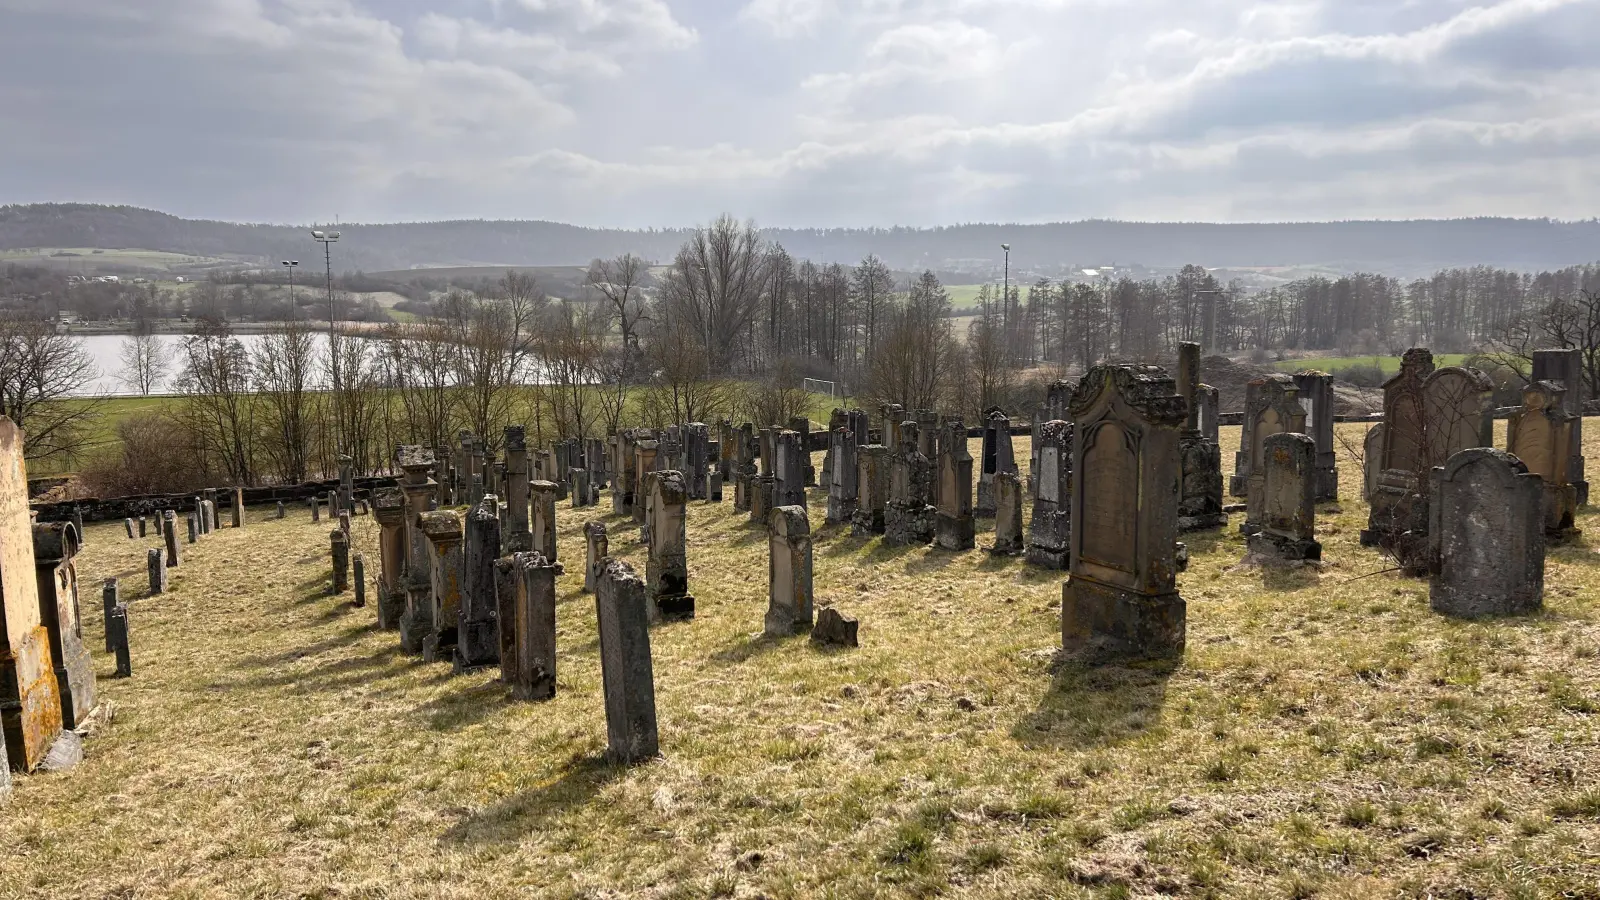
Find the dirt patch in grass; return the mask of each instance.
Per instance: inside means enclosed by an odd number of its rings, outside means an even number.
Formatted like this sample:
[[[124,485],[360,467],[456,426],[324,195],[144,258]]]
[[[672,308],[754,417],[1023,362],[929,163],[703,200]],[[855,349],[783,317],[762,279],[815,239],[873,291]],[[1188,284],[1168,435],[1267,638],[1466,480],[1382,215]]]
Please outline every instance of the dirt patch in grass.
[[[1600,694],[1599,559],[1587,541],[1550,553],[1545,613],[1525,619],[1460,624],[1428,612],[1425,583],[1379,572],[1388,563],[1356,542],[1367,509],[1357,498],[1320,511],[1327,568],[1285,576],[1235,566],[1245,549],[1236,529],[1187,537],[1194,560],[1179,582],[1189,605],[1189,652],[1180,665],[1086,670],[1056,663],[1061,575],[984,554],[885,548],[824,526],[821,496],[813,498],[817,598],[862,618],[860,650],[819,653],[805,639],[763,640],[767,542],[729,505],[691,504],[689,564],[699,617],[652,632],[664,758],[629,770],[607,765],[593,606],[581,588],[582,523],[603,518],[619,555],[644,567],[633,527],[600,511],[560,510],[559,695],[548,704],[511,703],[489,672],[459,676],[401,654],[396,635],[374,630],[374,612],[326,595],[328,526],[253,509],[245,531],[222,530],[188,551],[167,595],[143,598],[143,541],[124,539],[119,522],[93,526],[79,563],[87,643],[100,648],[99,580],[117,574],[132,605],[135,678],[112,681],[110,659],[94,654],[103,695],[117,715],[72,773],[20,777],[0,825],[0,897],[169,897],[978,897],[1589,896],[1600,881],[1597,722]],[[362,519],[356,543],[376,569],[376,525]],[[1356,497],[1360,468],[1341,457],[1344,497]],[[1600,535],[1600,518],[1586,513],[1580,525]]]

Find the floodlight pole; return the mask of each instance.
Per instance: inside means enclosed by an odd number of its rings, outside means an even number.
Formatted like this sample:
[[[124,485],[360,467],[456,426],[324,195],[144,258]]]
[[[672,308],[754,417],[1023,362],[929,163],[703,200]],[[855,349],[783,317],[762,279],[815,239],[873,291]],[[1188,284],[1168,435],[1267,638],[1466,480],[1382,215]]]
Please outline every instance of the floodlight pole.
[[[291,295],[291,322],[298,320],[298,310],[294,282],[294,273],[299,264],[298,260],[284,260],[281,264],[288,273],[289,286]]]
[[[329,338],[330,368],[332,375],[335,439],[337,454],[343,456],[345,451],[340,406],[341,393],[334,295],[331,276],[331,244],[339,240],[341,232],[335,231],[312,230],[313,239],[323,244],[325,256],[325,270],[327,299],[329,310]]]

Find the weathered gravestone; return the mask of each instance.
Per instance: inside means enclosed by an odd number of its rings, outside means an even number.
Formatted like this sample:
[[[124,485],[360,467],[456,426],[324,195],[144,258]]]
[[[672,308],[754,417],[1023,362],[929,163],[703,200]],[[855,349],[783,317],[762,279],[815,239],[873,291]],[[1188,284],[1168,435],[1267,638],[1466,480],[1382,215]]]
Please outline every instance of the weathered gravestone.
[[[364,608],[366,604],[366,594],[367,582],[365,570],[364,554],[357,553],[353,555],[352,566],[354,590],[353,606],[357,608]]]
[[[1070,556],[1072,468],[1072,424],[1066,421],[1053,420],[1041,424],[1039,428],[1038,453],[1039,461],[1035,471],[1033,515],[1030,525],[1027,562],[1056,570],[1067,570]]]
[[[179,551],[180,543],[177,530],[176,514],[174,510],[165,510],[162,515],[163,535],[165,541],[167,553],[167,565],[171,568],[179,567],[180,562],[180,555]]]
[[[1522,461],[1530,472],[1541,477],[1544,494],[1544,530],[1547,543],[1562,543],[1580,534],[1574,526],[1577,507],[1577,488],[1567,479],[1570,462],[1570,435],[1578,418],[1567,411],[1563,402],[1565,389],[1555,382],[1537,381],[1523,388],[1523,405],[1512,415],[1508,425],[1507,450]]]
[[[429,475],[435,464],[434,452],[420,445],[400,445],[396,451],[396,461],[402,471],[400,487],[403,497],[404,544],[406,548],[404,575],[405,606],[400,621],[401,648],[408,653],[421,653],[427,638],[434,630],[430,541],[422,528],[421,517],[429,513],[439,485]]]
[[[634,455],[636,468],[634,502],[631,516],[636,524],[645,525],[648,499],[647,476],[656,470],[656,458],[659,446],[656,440],[641,440],[636,443]]]
[[[333,529],[330,533],[330,547],[332,574],[330,594],[340,594],[349,589],[349,561],[350,535],[342,529]]]
[[[1431,473],[1432,496],[1428,534],[1430,565],[1430,605],[1437,613],[1464,618],[1521,614],[1537,611],[1542,605],[1545,554],[1541,482],[1519,459],[1496,449],[1484,447],[1461,450]]]
[[[509,426],[504,429],[506,456],[508,524],[504,537],[506,550],[511,553],[526,551],[532,548],[529,505],[530,478],[529,471],[529,458],[525,440],[525,429],[521,426]]]
[[[857,509],[860,477],[857,460],[858,448],[853,434],[843,428],[829,432],[830,447],[823,466],[823,476],[828,488],[826,519],[827,524],[847,523],[851,521]]]
[[[107,621],[108,640],[112,645],[112,651],[115,657],[115,665],[114,678],[131,678],[131,654],[129,630],[128,611],[126,604],[119,604],[113,610]]]
[[[379,526],[380,570],[377,585],[377,616],[379,628],[386,630],[398,629],[405,607],[405,593],[403,579],[406,555],[405,501],[403,493],[395,488],[376,491],[373,497],[373,514]]]
[[[819,646],[859,647],[859,623],[855,618],[847,617],[833,607],[825,607],[820,612],[811,634],[812,643]]]
[[[1363,440],[1363,497],[1369,504],[1377,490],[1382,467],[1382,449],[1386,428],[1384,422],[1378,422],[1369,428]]]
[[[459,606],[457,638],[453,660],[453,670],[459,673],[499,663],[499,641],[494,563],[500,552],[500,527],[497,495],[487,494],[467,516],[462,557],[462,580]]]
[[[103,617],[108,619],[112,609],[121,602],[120,596],[119,581],[117,577],[111,577],[104,580],[102,593],[103,607]],[[109,654],[112,650],[109,633],[106,633],[106,650]]]
[[[1199,428],[1203,438],[1212,443],[1219,443],[1220,427],[1220,392],[1218,388],[1209,385],[1201,384],[1197,393],[1197,399],[1199,410]]]
[[[603,689],[607,721],[608,755],[617,762],[635,762],[660,755],[649,634],[650,615],[645,594],[645,585],[624,561],[609,560],[597,589],[596,602]]]
[[[75,729],[83,724],[96,703],[95,679],[90,655],[83,641],[75,563],[78,546],[76,527],[72,522],[33,523],[33,552],[41,620],[47,634],[60,701],[63,728]]]
[[[198,521],[197,517],[193,512],[186,515],[187,543],[192,544],[196,543],[198,538]]]
[[[502,678],[510,686],[514,699],[527,701],[552,699],[556,693],[557,656],[556,649],[556,577],[563,573],[563,567],[547,560],[536,552],[523,552],[500,560],[495,564],[503,576],[499,579],[505,587],[501,600],[501,656]]]
[[[1220,527],[1226,524],[1226,515],[1223,510],[1223,484],[1220,447],[1214,439],[1208,439],[1201,427],[1201,402],[1202,386],[1199,381],[1200,345],[1193,342],[1181,342],[1179,350],[1178,390],[1185,400],[1186,410],[1185,424],[1180,439],[1180,451],[1182,474],[1178,515],[1179,531],[1192,531]]]
[[[1262,562],[1292,562],[1321,560],[1321,544],[1315,540],[1315,501],[1317,486],[1317,443],[1310,436],[1298,433],[1279,433],[1269,436],[1264,442],[1260,488],[1260,527],[1248,537],[1247,544],[1251,557]],[[1258,502],[1254,489],[1250,500],[1253,509]]]
[[[972,549],[975,545],[975,523],[973,513],[973,460],[967,448],[966,428],[959,418],[948,423],[941,432],[937,473],[935,532],[934,539],[936,545],[944,550],[959,551]]]
[[[647,596],[651,621],[693,619],[695,610],[694,599],[688,592],[686,555],[686,500],[682,474],[673,469],[651,473],[645,485],[650,497],[651,513],[649,551],[647,561]]]
[[[997,500],[994,493],[994,479],[999,474],[1007,472],[1016,473],[1018,469],[1015,460],[1009,418],[998,408],[991,408],[985,415],[982,431],[980,468],[977,490],[977,499],[974,511],[976,516],[987,518],[995,516],[997,508]]]
[[[806,473],[808,468],[809,454],[805,449],[805,435],[795,430],[782,430],[775,435],[776,455],[776,490],[772,501],[774,506],[806,506]]]
[[[241,528],[245,526],[245,508],[243,487],[236,487],[231,492],[231,523],[233,528]],[[353,508],[353,503],[347,503],[345,509]]]
[[[688,424],[685,430],[686,485],[690,499],[705,500],[709,497],[710,437],[710,429],[706,424],[697,422]]]
[[[558,485],[549,481],[534,481],[530,486],[532,498],[532,516],[531,549],[543,555],[546,560],[552,563],[558,561],[556,512],[557,508]]]
[[[149,586],[149,594],[156,595],[165,593],[168,587],[168,577],[164,557],[160,548],[152,548],[147,551],[147,570]]]
[[[769,605],[764,624],[765,634],[772,637],[786,637],[809,629],[813,623],[813,549],[807,511],[803,506],[789,505],[776,507],[772,511],[769,533]]]
[[[125,527],[128,539],[134,539],[134,526],[132,518],[125,518]]]
[[[930,543],[934,537],[937,510],[931,503],[933,473],[931,463],[911,439],[903,440],[890,462],[889,494],[884,513],[885,543],[896,546],[919,545]]]
[[[856,475],[855,509],[851,517],[852,534],[856,536],[868,536],[885,533],[886,507],[889,497],[890,472],[887,448],[879,444],[857,445],[853,450],[857,458]]]
[[[765,527],[776,498],[778,481],[777,477],[776,438],[777,428],[763,428],[759,430],[758,447],[759,475],[752,479],[749,500],[749,520]]]
[[[584,591],[592,594],[596,589],[603,565],[609,554],[609,543],[606,525],[601,522],[589,522],[585,526],[586,549]]]
[[[833,484],[832,475],[835,469],[835,450],[834,435],[841,430],[848,431],[848,416],[843,408],[835,408],[830,412],[827,431],[829,438],[829,443],[824,453],[822,469],[820,477],[824,486],[829,486]]]
[[[1293,376],[1298,392],[1298,399],[1305,411],[1306,434],[1312,437],[1316,445],[1316,472],[1315,499],[1320,502],[1338,500],[1337,448],[1335,444],[1333,375],[1307,369]]]
[[[23,432],[8,418],[0,417],[0,620],[4,626],[0,631],[0,724],[5,734],[5,747],[12,768],[27,772],[39,765],[62,729],[62,710],[48,632],[42,621],[34,568],[31,518],[28,507]]]
[[[1084,375],[1072,404],[1073,430],[1071,569],[1062,593],[1063,650],[1089,662],[1181,656],[1185,646],[1186,606],[1176,588],[1177,503],[1180,479],[1179,439],[1186,407],[1171,378],[1159,368],[1142,366],[1097,366]]]
[[[458,634],[464,565],[462,540],[463,532],[459,516],[453,511],[435,511],[422,514],[418,520],[419,528],[427,541],[428,569],[431,580],[428,611],[425,622],[428,628],[421,641],[421,652],[425,661],[443,661],[453,656]]]
[[[1299,404],[1298,391],[1290,375],[1272,374],[1251,381],[1248,385],[1241,448],[1236,457],[1236,466],[1245,480],[1246,518],[1240,529],[1246,536],[1260,530],[1263,507],[1259,498],[1251,498],[1251,492],[1264,487],[1265,440],[1272,435],[1282,433],[1305,433],[1305,409]]]
[[[146,516],[140,516],[138,519],[138,533],[141,538],[147,537],[148,522]]]
[[[284,501],[281,500],[276,502],[276,519],[281,520],[286,519],[286,505]]]
[[[788,430],[794,432],[799,435],[798,447],[802,462],[802,497],[804,486],[816,485],[816,474],[810,451],[810,442],[811,422],[807,416],[793,416],[788,423]]]
[[[589,477],[587,470],[581,469],[572,469],[569,473],[571,488],[571,502],[573,508],[580,508],[592,505],[597,501],[591,493]]]
[[[997,473],[992,480],[992,490],[996,505],[994,543],[988,550],[994,555],[1010,555],[1021,554],[1024,550],[1022,506],[1022,480],[1016,471]]]
[[[1555,382],[1566,389],[1562,397],[1562,408],[1573,417],[1569,441],[1569,455],[1566,471],[1567,481],[1574,487],[1576,505],[1587,506],[1589,486],[1586,478],[1585,459],[1582,444],[1582,422],[1584,405],[1587,398],[1587,383],[1584,372],[1584,350],[1576,348],[1564,350],[1537,350],[1533,352],[1531,379],[1535,382],[1544,381]]]

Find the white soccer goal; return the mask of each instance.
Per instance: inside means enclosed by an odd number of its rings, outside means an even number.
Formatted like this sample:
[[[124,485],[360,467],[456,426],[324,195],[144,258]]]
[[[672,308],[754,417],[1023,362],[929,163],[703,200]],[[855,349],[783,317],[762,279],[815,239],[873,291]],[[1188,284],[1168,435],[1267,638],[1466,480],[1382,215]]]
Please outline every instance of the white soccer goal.
[[[835,388],[835,382],[809,378],[804,378],[802,386],[804,391],[818,393],[825,393],[831,398],[836,397]]]

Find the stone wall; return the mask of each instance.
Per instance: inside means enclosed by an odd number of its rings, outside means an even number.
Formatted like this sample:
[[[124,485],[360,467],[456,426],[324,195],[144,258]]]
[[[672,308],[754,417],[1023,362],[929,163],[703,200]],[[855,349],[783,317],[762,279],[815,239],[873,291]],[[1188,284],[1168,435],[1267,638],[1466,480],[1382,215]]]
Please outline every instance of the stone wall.
[[[180,494],[145,495],[114,498],[86,498],[50,504],[33,504],[31,508],[37,512],[39,521],[66,521],[71,519],[74,508],[81,510],[84,522],[111,521],[150,515],[164,509],[190,509],[197,491]],[[242,489],[246,505],[270,504],[280,501],[300,501],[313,496],[323,496],[340,486],[337,479],[293,485],[284,485]],[[397,478],[391,477],[354,478],[355,491],[359,494],[397,486]]]

